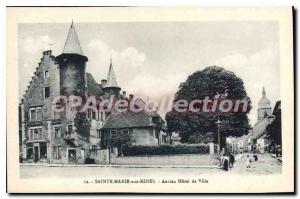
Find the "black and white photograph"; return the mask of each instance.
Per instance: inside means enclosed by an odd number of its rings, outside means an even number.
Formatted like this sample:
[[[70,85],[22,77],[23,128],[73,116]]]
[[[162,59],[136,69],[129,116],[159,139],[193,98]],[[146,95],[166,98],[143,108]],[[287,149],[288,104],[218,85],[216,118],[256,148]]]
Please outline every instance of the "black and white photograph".
[[[253,13],[250,8],[226,8],[230,16],[223,14],[227,19],[213,18],[211,12],[222,13],[219,8],[185,8],[113,8],[29,8],[8,8],[8,18],[15,19],[14,25],[15,37],[11,37],[15,44],[14,55],[15,72],[8,72],[8,77],[16,76],[11,91],[16,98],[10,107],[17,115],[8,123],[13,123],[14,129],[9,130],[8,144],[13,143],[14,149],[8,146],[8,154],[14,154],[8,160],[19,170],[13,177],[25,182],[42,181],[41,187],[35,186],[21,188],[22,192],[53,192],[57,189],[61,192],[77,191],[88,192],[201,192],[293,192],[293,135],[293,115],[294,105],[293,96],[292,7],[259,8]],[[27,19],[18,20],[18,13],[32,10]],[[245,10],[245,20],[230,19]],[[50,184],[61,183],[61,187],[47,188],[47,179]],[[79,17],[89,13],[96,16],[92,19]],[[11,180],[11,192],[19,192]],[[74,182],[76,187],[63,187],[68,182]],[[38,12],[44,12],[40,18],[31,19]],[[257,180],[263,184],[265,179],[268,183],[261,187],[257,186]],[[282,121],[283,113],[291,118]],[[132,12],[136,12],[136,19],[132,20]],[[150,190],[137,188],[146,185]],[[280,13],[277,21],[274,12]],[[191,13],[181,20],[184,13]],[[178,190],[171,187],[181,186]]]

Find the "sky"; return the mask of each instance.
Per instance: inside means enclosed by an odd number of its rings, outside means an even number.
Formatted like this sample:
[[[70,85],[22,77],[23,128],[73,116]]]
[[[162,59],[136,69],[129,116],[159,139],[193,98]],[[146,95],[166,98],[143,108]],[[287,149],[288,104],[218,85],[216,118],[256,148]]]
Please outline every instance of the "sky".
[[[243,80],[248,95],[251,99],[253,107],[249,115],[251,125],[255,124],[257,117],[257,104],[261,97],[262,87],[265,87],[267,96],[270,100],[272,108],[280,97],[280,71],[278,23],[270,21],[263,22],[247,21],[229,21],[223,22],[211,21],[207,22],[164,22],[80,23],[75,23],[75,27],[83,52],[88,58],[86,69],[100,83],[101,79],[106,79],[111,57],[119,86],[128,93],[148,97],[151,101],[166,96],[174,97],[180,83],[185,81],[189,75],[208,66],[217,65],[233,72]],[[40,60],[43,51],[52,50],[54,56],[59,55],[62,51],[70,25],[65,23],[23,23],[18,25],[19,73],[19,96],[23,95]]]

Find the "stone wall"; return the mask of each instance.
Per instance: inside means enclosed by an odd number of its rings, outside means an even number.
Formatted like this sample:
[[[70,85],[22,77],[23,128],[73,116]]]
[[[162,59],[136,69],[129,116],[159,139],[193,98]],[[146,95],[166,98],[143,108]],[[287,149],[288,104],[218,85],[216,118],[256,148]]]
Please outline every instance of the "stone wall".
[[[201,166],[216,165],[218,162],[216,158],[216,155],[202,154],[183,154],[179,155],[163,155],[143,156],[121,157],[111,157],[111,164],[122,165],[196,165]]]
[[[157,146],[158,144],[158,140],[159,139],[155,138],[155,130],[154,132],[153,128],[147,127],[143,128],[136,128],[132,129],[132,135],[134,142],[131,144],[135,145],[152,146]]]

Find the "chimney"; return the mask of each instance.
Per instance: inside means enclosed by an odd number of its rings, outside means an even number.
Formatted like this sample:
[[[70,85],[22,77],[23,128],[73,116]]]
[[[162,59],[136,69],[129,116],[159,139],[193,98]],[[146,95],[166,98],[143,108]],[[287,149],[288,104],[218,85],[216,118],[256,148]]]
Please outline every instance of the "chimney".
[[[122,91],[124,92],[122,93],[124,98],[126,97],[126,91]]]
[[[107,84],[107,80],[106,79],[102,79],[101,82],[101,86],[103,87]]]
[[[129,101],[131,101],[134,97],[134,95],[133,94],[129,94]]]
[[[47,51],[43,51],[43,55],[51,55],[52,53],[52,51],[50,50],[45,50]]]

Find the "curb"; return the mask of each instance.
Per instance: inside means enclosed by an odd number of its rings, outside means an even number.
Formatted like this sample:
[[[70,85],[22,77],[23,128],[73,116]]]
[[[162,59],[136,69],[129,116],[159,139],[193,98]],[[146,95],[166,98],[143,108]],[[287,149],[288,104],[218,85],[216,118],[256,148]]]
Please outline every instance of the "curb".
[[[275,156],[277,155],[270,154],[270,156],[276,159],[282,163],[282,159],[281,159],[277,157]]]
[[[22,163],[24,164],[20,164],[20,166],[34,166],[53,167],[97,167],[104,168],[102,167],[111,168],[209,168],[213,169],[220,168],[219,166],[215,165],[96,165],[71,165],[53,164],[26,164]]]

